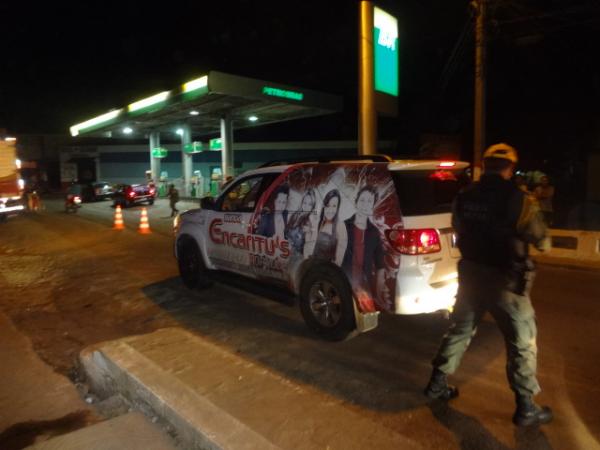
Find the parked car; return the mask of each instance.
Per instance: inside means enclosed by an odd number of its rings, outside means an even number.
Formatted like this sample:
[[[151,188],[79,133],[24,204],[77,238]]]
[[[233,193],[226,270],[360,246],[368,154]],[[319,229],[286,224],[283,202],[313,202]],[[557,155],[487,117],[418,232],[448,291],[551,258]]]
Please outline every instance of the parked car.
[[[111,184],[105,181],[99,181],[91,183],[92,199],[95,201],[110,199],[114,194],[114,189]]]
[[[114,190],[109,183],[100,181],[101,182],[79,182],[71,184],[69,188],[71,190],[76,190],[82,202],[92,202],[106,199],[112,197]]]
[[[112,197],[114,206],[119,205],[123,207],[128,207],[140,203],[146,203],[151,206],[154,202],[155,196],[155,188],[145,184],[122,184],[117,186]]]
[[[268,166],[247,172],[234,180],[216,200],[206,198],[201,201],[201,208],[185,212],[175,219],[175,253],[183,283],[190,288],[202,287],[210,281],[210,272],[214,270],[232,272],[256,279],[261,283],[284,287],[297,294],[302,315],[308,326],[324,338],[340,340],[377,327],[379,312],[385,311],[397,314],[418,314],[452,310],[457,287],[457,262],[460,256],[451,224],[451,204],[457,191],[469,182],[466,162],[395,160],[379,156],[367,161],[310,162]]]

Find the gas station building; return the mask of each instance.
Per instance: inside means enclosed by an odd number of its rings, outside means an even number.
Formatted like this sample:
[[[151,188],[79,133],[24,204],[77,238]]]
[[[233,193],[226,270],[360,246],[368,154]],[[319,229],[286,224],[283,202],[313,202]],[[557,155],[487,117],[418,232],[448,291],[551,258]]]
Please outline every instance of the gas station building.
[[[148,167],[148,176],[157,183],[169,173],[180,175],[184,195],[190,195],[198,179],[225,179],[251,167],[257,151],[268,151],[268,160],[288,157],[302,149],[302,156],[311,156],[328,149],[334,154],[356,148],[356,142],[333,142],[307,143],[309,148],[301,148],[300,143],[251,143],[235,145],[233,141],[233,130],[342,112],[342,97],[312,90],[215,71],[211,71],[206,75],[189,81],[170,91],[164,91],[69,127],[72,136],[112,138],[126,138],[147,139],[147,146],[123,145],[98,147],[91,156],[96,160],[96,178],[108,181],[141,182]],[[62,178],[68,178],[69,161],[86,156],[86,149],[79,147],[61,155]],[[172,136],[174,132],[180,137],[180,145],[161,145],[161,134]],[[203,163],[204,170],[193,171],[198,163]],[[206,142],[201,141],[210,135],[219,137]]]

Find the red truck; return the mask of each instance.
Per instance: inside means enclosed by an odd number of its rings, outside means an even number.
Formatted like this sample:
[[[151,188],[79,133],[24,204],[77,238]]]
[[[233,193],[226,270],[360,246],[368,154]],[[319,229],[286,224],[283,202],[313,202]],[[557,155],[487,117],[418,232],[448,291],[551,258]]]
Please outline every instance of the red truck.
[[[19,164],[16,154],[15,140],[11,138],[0,139],[0,222],[6,221],[8,216],[20,213],[24,208],[22,200],[22,186],[20,185],[19,170]]]

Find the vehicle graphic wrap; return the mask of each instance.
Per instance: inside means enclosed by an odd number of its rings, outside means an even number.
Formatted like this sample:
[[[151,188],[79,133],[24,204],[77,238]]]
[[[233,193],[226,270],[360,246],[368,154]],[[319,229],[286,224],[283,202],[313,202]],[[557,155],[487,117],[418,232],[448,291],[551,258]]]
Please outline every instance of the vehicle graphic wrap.
[[[258,277],[262,275],[281,278],[275,274],[280,270],[290,284],[297,286],[297,270],[301,263],[311,258],[334,263],[345,272],[352,286],[360,311],[367,312],[382,310],[393,311],[396,279],[401,256],[394,250],[386,237],[386,231],[403,228],[396,191],[385,164],[349,164],[308,164],[297,166],[278,179],[262,197],[250,222],[250,237],[235,238],[236,245],[243,246],[252,254],[249,262]],[[264,242],[258,240],[261,236]]]

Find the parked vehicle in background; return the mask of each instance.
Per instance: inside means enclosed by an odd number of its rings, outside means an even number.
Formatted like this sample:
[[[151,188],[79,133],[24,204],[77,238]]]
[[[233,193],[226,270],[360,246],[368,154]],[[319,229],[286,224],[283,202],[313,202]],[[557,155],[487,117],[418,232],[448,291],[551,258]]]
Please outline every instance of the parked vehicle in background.
[[[455,194],[470,181],[466,171],[469,163],[449,161],[392,160],[379,155],[356,160],[275,164],[247,172],[232,182],[216,200],[206,198],[201,201],[201,208],[183,213],[175,221],[175,251],[182,280],[189,288],[200,287],[210,282],[209,271],[216,270],[237,273],[270,285],[283,287],[298,295],[301,313],[308,326],[325,339],[339,340],[376,327],[380,310],[398,314],[446,313],[453,308],[457,286],[457,263],[460,256],[451,223],[451,207]]]
[[[132,185],[128,184],[122,184],[116,186],[114,193],[112,196],[114,206],[119,205],[122,207],[127,207],[142,203],[146,203],[151,206],[154,202],[155,196],[155,188],[146,184],[136,184]]]
[[[91,197],[93,201],[99,201],[109,199],[113,197],[115,191],[111,184],[105,181],[98,181],[91,184],[92,191],[92,195]]]
[[[19,164],[17,160],[15,141],[11,139],[0,138],[0,222],[5,221],[11,215],[17,214],[24,210],[22,198],[22,193],[23,187],[20,183],[19,170]]]

